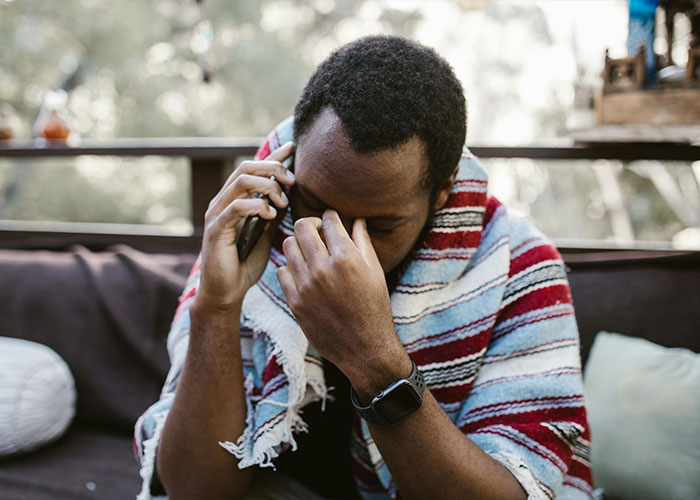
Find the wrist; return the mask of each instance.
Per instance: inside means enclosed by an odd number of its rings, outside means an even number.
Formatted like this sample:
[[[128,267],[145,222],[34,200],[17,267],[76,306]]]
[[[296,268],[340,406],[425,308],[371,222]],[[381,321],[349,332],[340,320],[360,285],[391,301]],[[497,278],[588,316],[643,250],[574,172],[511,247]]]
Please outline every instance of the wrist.
[[[202,321],[220,323],[238,323],[240,320],[240,315],[242,307],[242,301],[236,302],[229,304],[223,304],[206,300],[203,296],[196,295],[190,308],[190,317],[196,321]]]
[[[240,350],[240,318],[241,308],[220,308],[204,302],[199,302],[195,299],[189,310],[190,316],[190,341],[189,346],[190,350],[210,349],[213,344],[218,349],[223,345],[239,346],[235,348]]]
[[[201,315],[227,317],[241,312],[243,299],[236,298],[228,301],[222,301],[214,299],[199,289],[196,293],[190,310]]]
[[[377,392],[384,389],[396,381],[410,376],[412,369],[412,361],[401,345],[400,349],[390,352],[383,352],[381,356],[364,359],[362,363],[357,363],[351,373],[346,374],[356,393],[360,404],[365,405],[369,404]]]

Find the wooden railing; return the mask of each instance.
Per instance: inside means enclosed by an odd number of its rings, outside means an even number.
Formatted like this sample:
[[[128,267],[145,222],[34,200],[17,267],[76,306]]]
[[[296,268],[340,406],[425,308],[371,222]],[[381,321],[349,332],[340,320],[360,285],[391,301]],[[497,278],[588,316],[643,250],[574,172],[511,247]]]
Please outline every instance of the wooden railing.
[[[122,139],[105,142],[83,142],[77,147],[53,146],[38,142],[11,143],[0,146],[0,158],[71,157],[86,155],[115,156],[123,157],[152,155],[188,158],[191,170],[191,212],[193,231],[190,235],[174,235],[156,226],[72,223],[44,223],[13,221],[0,221],[0,248],[33,248],[62,249],[74,244],[80,244],[96,250],[115,244],[125,244],[145,251],[160,252],[197,251],[201,245],[204,217],[209,202],[221,187],[226,170],[241,157],[254,155],[262,138],[145,138],[141,139]],[[471,147],[472,153],[483,158],[577,159],[656,160],[700,161],[700,146],[669,144],[611,144],[563,147]],[[601,242],[589,243],[559,245],[566,252],[619,249],[614,245],[606,245]]]

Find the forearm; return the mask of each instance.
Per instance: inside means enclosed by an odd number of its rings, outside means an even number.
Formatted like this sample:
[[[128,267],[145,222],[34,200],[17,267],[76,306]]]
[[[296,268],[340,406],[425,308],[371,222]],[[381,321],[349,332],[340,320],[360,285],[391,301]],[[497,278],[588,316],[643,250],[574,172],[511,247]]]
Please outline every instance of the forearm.
[[[426,498],[445,499],[460,498],[489,499],[526,499],[526,492],[508,469],[485,452],[458,429],[445,413],[427,388],[423,392],[423,401],[421,407],[393,427],[369,424],[370,432],[382,455],[403,498]],[[362,398],[367,401],[376,389],[386,387],[386,380],[377,383],[367,380],[359,381],[357,375],[355,384],[364,387]],[[400,367],[393,380],[407,376],[406,370],[410,363],[406,357],[406,363],[392,363],[395,367]]]
[[[227,313],[204,310],[195,303],[190,310],[191,320],[189,347],[173,403],[164,426],[157,454],[157,473],[171,499],[213,496],[231,498],[242,497],[250,482],[252,468],[238,469],[238,459],[219,445],[218,441],[235,440],[244,431],[246,411],[239,334],[240,307]]]

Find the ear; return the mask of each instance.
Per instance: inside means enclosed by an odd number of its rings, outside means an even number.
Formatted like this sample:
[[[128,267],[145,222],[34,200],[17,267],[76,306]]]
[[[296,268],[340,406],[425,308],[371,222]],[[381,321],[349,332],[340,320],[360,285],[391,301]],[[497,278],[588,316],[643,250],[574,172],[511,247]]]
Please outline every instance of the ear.
[[[438,192],[435,201],[434,210],[438,210],[442,208],[445,204],[448,198],[450,192],[455,182],[459,168],[458,164],[453,171],[451,175],[445,182]]]

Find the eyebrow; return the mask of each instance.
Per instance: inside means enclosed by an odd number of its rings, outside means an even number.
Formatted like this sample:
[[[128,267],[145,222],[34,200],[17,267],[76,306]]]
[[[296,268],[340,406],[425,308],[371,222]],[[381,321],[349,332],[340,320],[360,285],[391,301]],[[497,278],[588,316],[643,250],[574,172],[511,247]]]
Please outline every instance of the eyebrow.
[[[329,207],[329,205],[322,200],[307,188],[302,185],[301,183],[297,182],[296,186],[303,195],[319,205],[325,207]],[[373,216],[368,218],[375,219],[379,219],[391,221],[402,221],[407,219],[411,216],[405,215],[382,215],[378,216]]]

